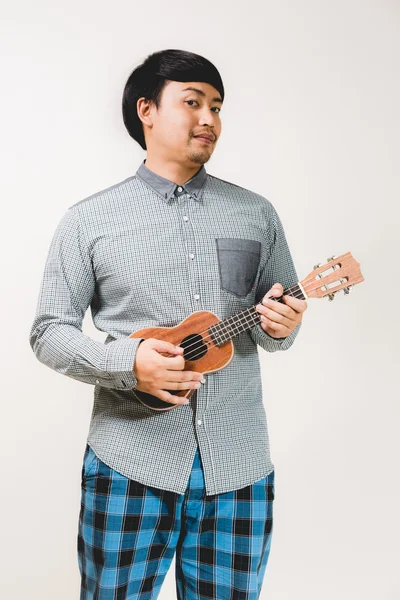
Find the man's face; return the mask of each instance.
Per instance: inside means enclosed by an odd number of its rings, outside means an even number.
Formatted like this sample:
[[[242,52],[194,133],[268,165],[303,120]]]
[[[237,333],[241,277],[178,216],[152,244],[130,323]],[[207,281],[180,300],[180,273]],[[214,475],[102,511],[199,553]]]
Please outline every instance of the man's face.
[[[161,95],[161,103],[158,110],[152,105],[149,110],[152,126],[145,127],[147,150],[161,158],[168,161],[172,159],[183,164],[202,165],[210,159],[220,135],[222,127],[219,113],[222,105],[222,100],[218,91],[212,85],[202,82],[181,82],[171,81],[166,83]],[[201,138],[200,134],[212,136],[211,142]]]

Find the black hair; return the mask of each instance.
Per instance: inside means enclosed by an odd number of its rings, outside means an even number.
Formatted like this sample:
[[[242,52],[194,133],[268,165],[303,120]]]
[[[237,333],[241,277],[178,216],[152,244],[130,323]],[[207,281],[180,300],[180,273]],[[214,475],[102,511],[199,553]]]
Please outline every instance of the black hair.
[[[224,100],[224,89],[221,77],[215,66],[207,59],[197,54],[177,49],[168,49],[153,53],[147,56],[143,63],[134,69],[127,80],[123,93],[122,104],[123,121],[130,136],[146,151],[146,146],[142,122],[137,113],[137,102],[139,98],[144,97],[148,100],[153,102],[157,108],[160,106],[162,91],[166,83],[170,81],[189,82],[193,81],[205,82],[216,88],[221,95],[222,100]]]

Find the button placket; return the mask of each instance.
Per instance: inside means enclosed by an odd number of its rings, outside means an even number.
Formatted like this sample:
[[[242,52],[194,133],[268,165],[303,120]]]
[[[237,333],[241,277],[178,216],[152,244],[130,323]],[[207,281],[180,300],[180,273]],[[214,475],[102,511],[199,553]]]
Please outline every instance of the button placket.
[[[179,210],[182,215],[182,219],[186,225],[189,225],[189,211],[190,207],[187,201],[187,192],[180,185],[176,189],[176,194],[178,201]],[[192,261],[196,256],[192,251],[186,255],[192,260],[187,264],[190,271],[190,277],[194,288],[198,288],[198,279]],[[185,247],[188,249],[194,245],[193,232],[193,228],[189,227],[184,227],[182,232],[184,236]],[[200,299],[200,293],[194,293],[193,297],[196,302]],[[194,310],[198,310],[198,307],[194,307]],[[190,194],[188,198],[193,198]],[[181,189],[183,193],[179,193]]]

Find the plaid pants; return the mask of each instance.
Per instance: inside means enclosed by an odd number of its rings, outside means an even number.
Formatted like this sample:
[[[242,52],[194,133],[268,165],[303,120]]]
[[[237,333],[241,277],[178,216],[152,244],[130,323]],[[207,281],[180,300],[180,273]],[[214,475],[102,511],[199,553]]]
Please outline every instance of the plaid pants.
[[[176,551],[175,575],[177,599],[182,600],[255,600],[259,596],[270,550],[273,518],[274,472],[244,488],[211,496],[205,496],[204,479],[200,455],[197,448],[188,485],[184,495],[147,486],[127,478],[104,464],[87,443],[82,468],[81,504],[77,539],[78,561],[81,577],[80,600],[152,600],[158,597],[162,584]]]

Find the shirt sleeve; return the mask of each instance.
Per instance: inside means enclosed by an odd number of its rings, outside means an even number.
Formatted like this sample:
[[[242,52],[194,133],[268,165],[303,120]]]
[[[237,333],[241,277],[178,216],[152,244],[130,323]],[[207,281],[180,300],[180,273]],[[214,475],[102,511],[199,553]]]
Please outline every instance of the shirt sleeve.
[[[39,293],[36,312],[29,336],[30,345],[38,360],[53,370],[85,383],[121,390],[134,389],[138,383],[133,368],[137,349],[143,338],[119,338],[107,343],[93,340],[82,332],[82,324],[85,313],[92,300],[95,288],[95,276],[89,251],[82,237],[78,216],[72,206],[61,219],[55,231],[49,248]]]
[[[298,283],[297,275],[281,221],[276,211],[270,202],[266,202],[270,212],[270,221],[269,225],[272,235],[272,241],[269,256],[260,276],[257,287],[256,294],[256,304],[258,304],[275,283],[282,283],[284,290],[287,289]],[[254,342],[262,347],[265,351],[272,352],[288,349],[293,343],[299,331],[301,324],[296,327],[290,335],[284,338],[274,338],[262,329],[261,324],[258,324],[250,330],[250,334]]]

